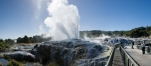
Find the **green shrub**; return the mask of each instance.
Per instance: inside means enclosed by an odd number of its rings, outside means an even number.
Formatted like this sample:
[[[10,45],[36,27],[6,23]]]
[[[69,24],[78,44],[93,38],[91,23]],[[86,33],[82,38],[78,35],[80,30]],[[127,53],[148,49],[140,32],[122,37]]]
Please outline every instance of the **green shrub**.
[[[0,61],[0,66],[2,66],[2,63]]]
[[[12,58],[10,57],[5,54],[4,53],[4,58],[8,60]]]
[[[59,65],[55,62],[51,62],[48,66],[57,66]]]
[[[10,60],[7,65],[8,66],[23,66],[23,64],[21,64],[21,63],[14,60]]]
[[[5,50],[5,45],[2,43],[0,43],[0,51],[1,51]]]

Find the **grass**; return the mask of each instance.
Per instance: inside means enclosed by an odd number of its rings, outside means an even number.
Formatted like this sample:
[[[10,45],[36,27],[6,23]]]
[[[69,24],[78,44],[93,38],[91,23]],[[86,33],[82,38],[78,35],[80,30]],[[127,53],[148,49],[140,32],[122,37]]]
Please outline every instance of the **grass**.
[[[7,65],[8,66],[23,66],[23,64],[19,62],[14,60],[10,60]]]
[[[48,66],[57,66],[59,65],[55,62],[51,62]]]

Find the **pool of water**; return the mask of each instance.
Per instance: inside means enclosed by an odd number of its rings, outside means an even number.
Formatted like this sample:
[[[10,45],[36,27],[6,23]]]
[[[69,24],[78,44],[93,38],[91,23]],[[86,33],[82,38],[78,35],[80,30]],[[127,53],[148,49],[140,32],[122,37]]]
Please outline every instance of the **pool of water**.
[[[4,58],[0,58],[0,62],[1,62],[3,66],[7,66],[8,61],[5,59]]]

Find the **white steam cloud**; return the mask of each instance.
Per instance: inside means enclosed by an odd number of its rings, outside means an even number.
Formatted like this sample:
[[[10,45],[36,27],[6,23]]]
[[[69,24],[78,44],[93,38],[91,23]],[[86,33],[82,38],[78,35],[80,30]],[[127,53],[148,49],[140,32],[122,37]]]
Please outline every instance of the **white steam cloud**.
[[[39,30],[39,34],[42,34],[46,33],[45,28],[44,30],[43,25],[40,25],[39,28],[40,32]]]
[[[106,38],[110,38],[112,37],[102,34],[100,36],[93,38],[88,37],[87,34],[84,34],[84,40],[97,43],[100,44],[102,44]]]
[[[72,39],[78,39],[79,35],[79,19],[80,19],[77,7],[74,5],[68,3],[68,0],[52,0],[52,2],[47,4],[48,8],[47,9],[49,14],[49,18],[48,16],[44,21],[44,24],[48,27],[50,28],[50,33],[52,37],[53,35],[53,39],[56,40]]]

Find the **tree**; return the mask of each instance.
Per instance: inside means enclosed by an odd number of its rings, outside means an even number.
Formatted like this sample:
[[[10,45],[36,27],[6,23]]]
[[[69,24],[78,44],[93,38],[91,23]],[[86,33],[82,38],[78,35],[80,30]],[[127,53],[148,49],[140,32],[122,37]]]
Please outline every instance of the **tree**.
[[[4,40],[2,39],[0,39],[0,42],[4,42]]]
[[[28,36],[25,35],[23,39],[23,43],[28,43]]]
[[[28,38],[28,43],[33,43],[33,38],[31,37]]]
[[[21,43],[22,41],[21,42],[22,38],[20,37],[18,37],[17,42],[17,43]]]
[[[13,44],[14,42],[14,40],[10,39],[5,39],[5,43],[9,44]]]
[[[146,28],[148,27],[137,27],[139,28],[135,28],[131,30],[131,32],[130,36],[133,37],[137,38],[140,37],[148,37],[149,36],[149,32],[146,30],[150,30]]]

